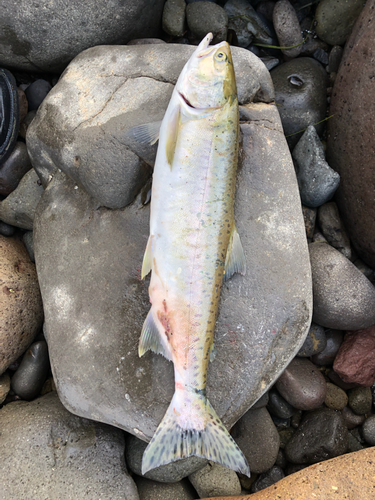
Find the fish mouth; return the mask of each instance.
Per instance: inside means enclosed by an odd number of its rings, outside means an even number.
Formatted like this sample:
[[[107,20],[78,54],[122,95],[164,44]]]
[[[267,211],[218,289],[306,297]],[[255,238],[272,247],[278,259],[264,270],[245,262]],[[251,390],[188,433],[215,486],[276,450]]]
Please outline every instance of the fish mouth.
[[[180,92],[178,92],[180,96],[184,101],[187,105],[189,107],[193,109],[197,109],[196,107],[192,105],[190,101]]]

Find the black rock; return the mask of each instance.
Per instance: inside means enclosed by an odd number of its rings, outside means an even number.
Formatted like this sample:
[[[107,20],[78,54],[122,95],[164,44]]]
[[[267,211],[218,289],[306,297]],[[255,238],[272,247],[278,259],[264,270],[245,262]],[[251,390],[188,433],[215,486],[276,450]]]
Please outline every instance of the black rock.
[[[317,354],[323,351],[326,347],[327,341],[324,328],[319,325],[312,323],[309,331],[304,343],[300,349],[297,354],[298,357],[309,357],[313,355]]]
[[[285,475],[281,467],[274,465],[271,469],[260,475],[258,479],[254,482],[251,488],[251,492],[254,493],[270,486],[285,477]]]
[[[49,363],[48,350],[47,345],[45,341],[40,341],[32,344],[26,352],[18,369],[12,378],[11,383],[11,387],[14,392],[23,399],[28,400],[34,399],[40,392],[46,379],[50,367]]]
[[[0,169],[0,195],[5,196],[9,195],[13,191],[15,190],[22,178],[32,167],[25,143],[19,141],[16,142],[12,151],[7,159],[3,163]]]
[[[12,151],[16,142],[19,128],[19,103],[17,86],[15,79],[11,73],[7,70],[0,68],[0,165],[5,161]]]
[[[269,392],[269,401],[267,405],[267,408],[272,415],[277,417],[281,419],[289,419],[297,410],[291,405],[279,394],[277,390],[273,389]]]
[[[51,84],[47,81],[42,79],[38,79],[27,87],[25,91],[29,106],[28,107],[29,111],[37,110],[44,99],[52,88]]]
[[[4,236],[12,236],[14,233],[16,229],[15,227],[6,223],[2,221],[0,221],[0,234]]]

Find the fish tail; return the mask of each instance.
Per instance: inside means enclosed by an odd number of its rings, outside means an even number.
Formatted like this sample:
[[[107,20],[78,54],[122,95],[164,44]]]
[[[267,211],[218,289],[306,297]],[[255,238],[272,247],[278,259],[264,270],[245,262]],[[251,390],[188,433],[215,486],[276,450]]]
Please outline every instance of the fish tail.
[[[244,455],[226,429],[208,400],[200,391],[176,390],[169,407],[164,417],[144,453],[142,463],[142,474],[157,467],[191,456],[201,457],[218,463],[240,473],[250,476],[249,466]]]

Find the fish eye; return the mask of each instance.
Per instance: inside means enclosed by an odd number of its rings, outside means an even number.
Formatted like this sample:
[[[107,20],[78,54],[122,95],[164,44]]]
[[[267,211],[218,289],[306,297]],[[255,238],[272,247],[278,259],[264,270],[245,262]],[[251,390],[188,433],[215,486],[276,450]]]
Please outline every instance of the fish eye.
[[[217,54],[216,52],[215,59],[220,62],[225,62],[227,60],[227,56],[224,52],[220,51]]]

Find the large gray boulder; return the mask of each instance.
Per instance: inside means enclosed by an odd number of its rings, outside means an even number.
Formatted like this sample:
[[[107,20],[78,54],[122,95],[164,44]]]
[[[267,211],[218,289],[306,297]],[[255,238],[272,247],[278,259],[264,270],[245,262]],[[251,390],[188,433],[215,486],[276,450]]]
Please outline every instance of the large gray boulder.
[[[37,268],[45,311],[45,328],[53,373],[62,402],[73,413],[120,427],[146,441],[150,439],[169,405],[174,390],[173,367],[164,357],[149,352],[140,359],[137,352],[139,335],[149,308],[148,289],[149,278],[140,280],[142,259],[148,236],[149,206],[142,203],[148,187],[142,189],[134,201],[124,208],[114,209],[105,208],[98,199],[106,193],[106,185],[98,186],[95,198],[71,172],[69,162],[64,163],[64,150],[70,151],[74,136],[68,116],[70,109],[76,125],[75,105],[59,108],[59,123],[65,124],[67,130],[55,129],[57,104],[48,105],[49,96],[27,145],[33,148],[33,160],[51,157],[54,145],[43,136],[49,132],[43,122],[50,123],[51,134],[63,155],[56,155],[62,172],[58,171],[53,161],[40,167],[46,188],[39,203],[34,223],[34,239]],[[293,165],[275,106],[262,103],[252,103],[242,109],[243,148],[240,157],[235,210],[237,227],[241,237],[247,261],[247,276],[236,275],[224,285],[215,335],[217,355],[208,369],[208,397],[225,424],[230,427],[255,403],[286,367],[302,345],[311,321],[312,301],[310,266],[300,201]],[[162,117],[172,86],[164,80],[165,68],[170,68],[174,82],[178,73],[162,56],[155,64],[156,48],[152,47],[145,67],[155,93],[142,97],[140,90],[143,78],[135,54],[119,47],[113,49],[115,62],[105,68],[101,65],[103,48],[85,52],[94,67],[101,68],[102,93],[107,92],[107,109],[91,122],[102,121],[103,128],[121,104],[124,108],[118,120],[130,127],[139,123],[146,113],[138,105],[148,99]],[[76,59],[52,93],[60,103],[80,101],[81,109],[91,110],[90,93],[85,97],[63,80],[74,74],[79,85],[79,71],[88,70],[89,64],[79,65]],[[269,75],[255,86],[252,67],[249,63],[237,72],[242,103],[252,98],[269,84]],[[133,55],[133,80],[130,72],[124,85],[119,82],[116,64],[118,50]],[[109,156],[117,148],[108,136],[102,143],[103,155]],[[122,85],[127,90],[115,104],[114,90]],[[181,57],[182,50],[177,46],[168,49],[171,58],[175,51]],[[82,85],[88,88],[90,80],[81,75]],[[243,58],[248,58],[249,52],[239,49]],[[109,168],[106,172],[109,183],[113,174]],[[246,87],[247,79],[254,87],[255,91]],[[49,183],[42,172],[49,172]],[[89,110],[85,116],[96,114]],[[35,157],[38,147],[42,153]]]
[[[42,3],[19,0],[15,2],[7,0],[0,0],[0,66],[12,67],[19,70],[34,71],[61,72],[72,59],[83,50],[96,45],[105,44],[123,44],[134,38],[158,36],[161,30],[161,23],[164,0],[126,0],[118,1],[96,0],[82,0],[78,2],[70,0],[56,0]]]

